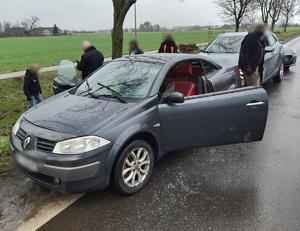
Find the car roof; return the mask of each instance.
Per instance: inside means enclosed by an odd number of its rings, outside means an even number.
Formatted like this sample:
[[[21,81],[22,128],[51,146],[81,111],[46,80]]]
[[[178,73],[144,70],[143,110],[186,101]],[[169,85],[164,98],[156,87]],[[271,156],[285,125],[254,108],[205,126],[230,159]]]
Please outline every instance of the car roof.
[[[133,56],[130,56],[124,57],[117,59],[115,59],[120,61],[124,60],[125,61],[129,59],[131,60],[143,62],[153,62],[157,63],[166,64],[173,61],[182,61],[190,59],[198,59],[200,58],[208,61],[212,61],[208,59],[208,58],[201,54],[186,54],[178,53],[174,54],[154,53],[149,53],[145,54]]]
[[[249,33],[247,32],[225,32],[227,33],[223,33],[218,36],[219,37],[235,37],[237,36],[244,37]]]
[[[250,32],[227,32],[223,33],[216,37],[221,37],[219,38],[226,37],[244,37]],[[274,36],[274,33],[270,31],[267,31],[266,34],[269,35],[273,34]]]

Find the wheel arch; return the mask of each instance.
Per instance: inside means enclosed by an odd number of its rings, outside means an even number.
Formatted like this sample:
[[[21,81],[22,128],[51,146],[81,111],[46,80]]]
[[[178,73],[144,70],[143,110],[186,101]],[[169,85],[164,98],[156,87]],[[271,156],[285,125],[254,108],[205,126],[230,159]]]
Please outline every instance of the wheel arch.
[[[160,146],[158,139],[154,134],[148,131],[140,131],[142,132],[135,133],[130,136],[125,140],[124,140],[123,144],[112,149],[114,149],[115,150],[110,157],[110,159],[112,163],[110,170],[109,168],[109,173],[110,179],[111,181],[114,171],[114,169],[117,163],[119,157],[126,147],[131,143],[136,140],[144,140],[148,142],[152,147],[154,152],[155,157],[155,161],[159,159],[160,155],[160,150],[159,146]]]

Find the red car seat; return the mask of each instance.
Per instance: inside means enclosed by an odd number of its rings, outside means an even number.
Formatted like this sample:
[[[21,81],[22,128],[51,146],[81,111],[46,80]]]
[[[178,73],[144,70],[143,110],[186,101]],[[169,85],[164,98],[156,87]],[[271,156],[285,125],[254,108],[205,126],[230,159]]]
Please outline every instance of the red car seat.
[[[174,91],[177,92],[182,93],[185,97],[192,96],[196,95],[197,88],[195,83],[183,81],[175,81],[177,82],[170,83],[167,88],[167,90],[172,90],[170,89],[174,88]]]
[[[174,80],[179,81],[185,81],[190,80],[193,76],[193,69],[192,64],[188,63],[183,63],[185,64],[182,64],[176,68],[176,79]]]

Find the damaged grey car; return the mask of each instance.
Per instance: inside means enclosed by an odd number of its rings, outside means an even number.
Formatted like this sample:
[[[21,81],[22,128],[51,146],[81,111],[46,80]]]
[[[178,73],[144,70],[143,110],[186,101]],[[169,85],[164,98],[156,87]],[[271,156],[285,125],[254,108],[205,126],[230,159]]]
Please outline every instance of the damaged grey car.
[[[268,96],[263,88],[239,88],[240,79],[233,69],[224,69],[201,55],[183,55],[151,54],[117,59],[100,68],[85,81],[70,89],[48,99],[23,114],[14,126],[10,140],[14,162],[29,177],[46,187],[68,193],[79,193],[103,189],[112,184],[116,190],[124,194],[133,194],[143,189],[149,182],[153,173],[155,164],[161,157],[170,152],[194,148],[259,141],[263,138],[268,112]]]

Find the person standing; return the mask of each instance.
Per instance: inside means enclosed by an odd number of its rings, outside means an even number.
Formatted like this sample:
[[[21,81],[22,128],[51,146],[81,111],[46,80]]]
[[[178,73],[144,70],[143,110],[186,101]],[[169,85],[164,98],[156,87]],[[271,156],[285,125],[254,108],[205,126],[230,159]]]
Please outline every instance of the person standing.
[[[81,57],[81,59],[80,61],[76,61],[77,63],[77,69],[82,72],[82,79],[84,80],[86,78],[96,70],[102,66],[104,62],[104,58],[103,54],[99,51],[93,46],[92,46],[90,42],[86,41],[84,41],[81,46],[84,53]]]
[[[27,100],[29,103],[30,108],[33,107],[43,101],[42,92],[41,86],[40,85],[38,73],[40,68],[39,67],[37,64],[32,64],[26,71],[26,73],[24,79],[24,88],[23,86],[25,96],[27,97]]]
[[[178,49],[177,45],[175,41],[171,35],[166,35],[163,41],[160,46],[158,53],[178,53]]]
[[[246,86],[260,86],[263,75],[264,62],[266,42],[265,34],[266,32],[266,26],[263,24],[256,26],[255,30],[247,35],[242,42],[240,53],[239,62],[239,67],[245,74],[244,78]]]
[[[143,50],[140,49],[138,44],[137,40],[132,40],[130,43],[129,54],[130,56],[144,54]]]

